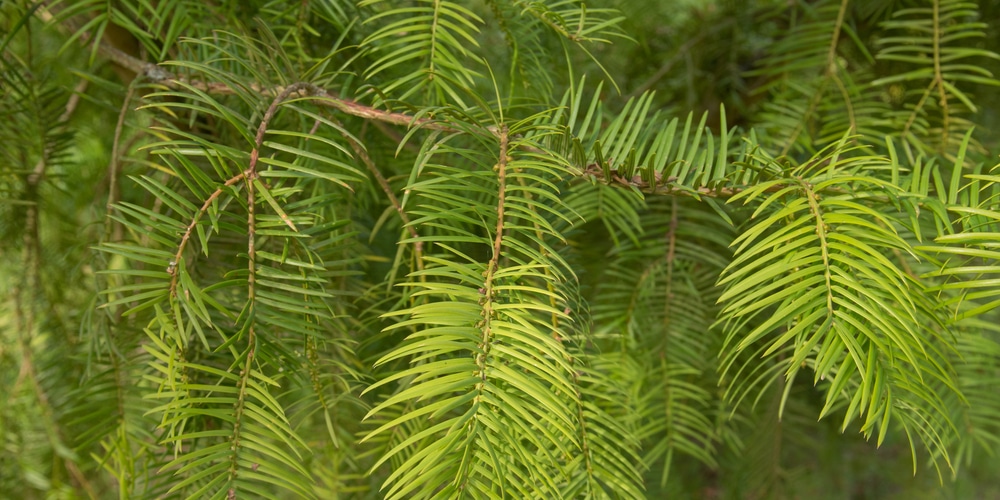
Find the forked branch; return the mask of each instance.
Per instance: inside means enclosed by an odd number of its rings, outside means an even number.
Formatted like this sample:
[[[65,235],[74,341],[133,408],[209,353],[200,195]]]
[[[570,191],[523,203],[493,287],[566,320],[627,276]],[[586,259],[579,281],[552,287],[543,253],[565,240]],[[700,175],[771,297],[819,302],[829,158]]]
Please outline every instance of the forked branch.
[[[267,86],[256,83],[247,85],[249,89],[262,95],[285,97],[296,91],[307,90],[312,97],[311,101],[317,105],[332,108],[349,115],[376,123],[388,124],[449,132],[468,132],[468,129],[459,130],[447,123],[426,117],[420,117],[406,113],[386,111],[365,105],[353,100],[340,97],[334,93],[310,83],[298,83],[287,86]],[[101,40],[97,40],[97,52],[116,64],[145,78],[148,82],[174,89],[193,88],[213,95],[231,95],[237,92],[226,83],[191,80],[175,74],[158,65],[134,57]],[[669,178],[652,186],[630,179],[615,178],[608,180],[597,174],[595,181],[635,188],[647,194],[662,195],[701,196],[717,198],[728,198],[740,192],[740,188],[690,188],[672,185]],[[499,137],[501,131],[494,127],[486,127],[481,130],[484,135]],[[43,21],[52,22],[55,18],[49,13],[41,9],[38,14]],[[86,33],[79,39],[85,43],[91,41],[91,36]],[[259,150],[262,137],[259,129],[255,151]],[[362,161],[372,170],[364,155],[358,154]],[[583,174],[592,174],[589,166],[583,170]],[[276,97],[275,102],[279,103],[283,100]],[[398,203],[393,204],[400,211]]]

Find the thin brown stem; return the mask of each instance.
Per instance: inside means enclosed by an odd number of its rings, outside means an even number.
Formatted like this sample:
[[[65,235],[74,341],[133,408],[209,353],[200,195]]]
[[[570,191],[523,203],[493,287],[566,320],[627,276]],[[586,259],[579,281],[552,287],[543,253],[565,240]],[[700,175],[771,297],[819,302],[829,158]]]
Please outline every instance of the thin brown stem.
[[[24,225],[24,241],[23,268],[25,272],[25,280],[32,286],[28,295],[34,298],[41,288],[40,266],[39,219],[39,201],[38,190],[45,176],[49,163],[49,156],[51,152],[43,142],[41,157],[25,179],[25,189],[24,200],[27,204]],[[55,128],[62,127],[69,120],[79,104],[80,96],[87,89],[88,80],[80,80],[68,100],[63,113],[58,117]]]
[[[838,16],[834,26],[833,38],[830,44],[827,56],[827,74],[832,75],[836,73],[838,69],[836,63],[836,51],[843,26],[845,16],[850,0],[842,0],[841,4],[838,11]]]
[[[494,338],[493,323],[497,315],[495,307],[495,276],[498,271],[501,255],[505,208],[506,172],[509,159],[508,127],[504,123],[499,130],[500,148],[498,162],[495,167],[498,174],[497,227],[493,245],[493,254],[487,265],[484,277],[484,285],[480,290],[481,296],[480,303],[482,307],[481,313],[482,319],[478,325],[481,329],[481,342],[479,346],[479,352],[476,356],[476,375],[481,379],[477,383],[475,389],[478,394],[474,400],[474,404],[478,404],[483,393],[489,376],[487,366]],[[464,480],[460,488],[465,489]]]
[[[120,141],[124,126],[125,118],[134,94],[135,84],[137,80],[133,80],[133,82],[129,85],[122,105],[120,111],[114,134],[110,163],[108,168],[109,184],[105,218],[107,225],[105,231],[105,238],[109,241],[119,241],[120,225],[110,217],[114,205],[118,200],[118,172],[120,164],[121,151],[120,148]]]
[[[670,348],[670,340],[671,328],[673,321],[672,307],[675,303],[673,291],[673,283],[676,253],[676,244],[678,239],[679,217],[679,204],[676,197],[671,197],[671,215],[669,227],[666,235],[667,245],[667,249],[665,257],[666,275],[665,291],[664,312],[663,320],[664,326],[663,342],[661,348],[661,356],[665,357]],[[670,384],[667,384],[669,391]]]
[[[827,235],[829,229],[823,218],[823,213],[819,203],[819,195],[808,182],[800,181],[800,183],[806,196],[810,209],[816,221],[816,233],[819,239],[821,250],[822,263],[824,267],[824,273],[826,293],[826,301],[828,316],[832,316],[834,312],[831,264]]]
[[[809,121],[815,113],[824,96],[827,85],[831,79],[840,89],[847,108],[852,129],[854,128],[853,107],[847,92],[838,76],[839,66],[836,59],[837,50],[845,16],[850,0],[842,0],[834,26],[831,40],[828,49],[823,74],[824,80],[811,98],[808,110],[804,114],[781,151],[780,156],[786,156],[800,135],[805,129]]]
[[[255,142],[247,169],[241,174],[230,179],[234,183],[241,179],[245,180],[247,191],[247,224],[248,275],[247,286],[249,308],[247,336],[247,351],[242,370],[237,404],[234,414],[235,419],[232,438],[232,451],[229,478],[231,486],[228,491],[228,498],[237,498],[237,492],[234,482],[237,478],[239,469],[238,458],[240,447],[242,417],[246,404],[248,382],[253,365],[253,359],[256,347],[256,335],[254,314],[256,291],[255,245],[256,231],[256,191],[254,183],[257,178],[257,165],[264,138],[280,104],[294,93],[306,91],[315,93],[323,91],[310,83],[301,82],[284,87],[274,98],[261,119],[255,138]]]
[[[935,82],[932,82],[925,90],[910,114],[903,128],[901,135],[904,144],[908,144],[906,138],[919,115],[920,110],[921,110],[929,97],[931,92],[935,86]]]
[[[248,226],[247,230],[248,250],[248,300],[252,311],[255,298],[256,270],[255,269],[255,244],[256,230],[255,211],[256,195],[254,187],[254,182],[256,175],[255,171],[249,169],[244,177],[247,189],[247,206],[248,210],[247,219]],[[253,324],[251,321],[250,334],[250,339],[252,343],[253,331]],[[254,154],[251,159],[251,163],[257,158]]]
[[[939,102],[942,112],[942,140],[940,151],[943,153],[947,146],[949,134],[950,120],[950,115],[947,92],[943,75],[941,56],[941,35],[940,4],[939,0],[933,0],[932,5],[932,12],[933,24],[932,28],[933,40],[933,51],[934,81],[938,89],[939,95]]]
[[[666,236],[668,245],[666,260],[668,265],[668,269],[672,271],[675,255],[677,236],[677,232],[679,224],[678,212],[679,208],[676,198],[673,198],[671,208],[671,218],[669,228]]]
[[[63,113],[58,117],[56,126],[62,126],[67,122],[75,111],[80,101],[80,97],[87,89],[89,82],[85,79],[78,82],[68,100]],[[42,157],[36,164],[26,179],[26,185],[33,187],[37,187],[43,179],[48,165],[48,157],[49,151],[43,150]]]
[[[338,97],[334,93],[309,83],[298,83],[287,87],[250,84],[247,88],[262,95],[287,96],[296,91],[308,90],[314,104],[335,109],[346,114],[372,122],[385,132],[384,124],[414,127],[451,132],[469,132],[469,129],[459,130],[445,122],[400,112],[391,112],[364,105],[354,100]],[[143,76],[148,82],[173,89],[190,87],[214,95],[231,95],[237,92],[226,83],[192,80],[176,75],[159,66],[134,57],[104,42],[98,40],[98,53],[120,66]],[[740,192],[741,188],[711,188],[703,187],[691,189],[666,185],[654,186],[635,186],[632,182],[614,179],[607,184],[619,184],[632,185],[649,194],[660,195],[683,195],[728,198]],[[486,127],[480,131],[485,135],[499,137],[499,130],[494,127]],[[53,16],[40,8],[38,15],[46,22],[52,22]],[[839,23],[831,45],[831,53],[835,54],[835,46],[839,36]],[[807,115],[811,114],[816,104],[814,100]],[[601,175],[596,177],[599,182],[605,182]],[[85,43],[90,40],[89,36],[82,36]],[[847,5],[847,0],[843,0],[842,8]],[[259,140],[255,151],[260,150]],[[781,185],[774,190],[783,189]]]
[[[176,89],[188,86],[214,95],[231,95],[237,93],[232,87],[224,83],[193,80],[179,76],[157,65],[132,56],[102,40],[94,40],[98,47],[97,52],[118,66],[142,76],[150,83]],[[313,101],[319,105],[336,109],[346,114],[368,120],[404,126],[413,126],[453,132],[457,130],[445,123],[436,121],[431,118],[420,118],[404,113],[386,111],[367,106],[350,99],[341,98],[332,93],[311,84],[296,83],[290,86],[311,87],[311,93],[317,98]],[[263,95],[281,95],[287,91],[289,87],[251,84],[246,88]],[[36,14],[45,22],[51,22],[55,19],[50,12],[40,8]],[[92,40],[90,33],[85,33],[80,38],[85,44]]]
[[[490,262],[490,273],[495,272],[499,264],[499,260],[501,253],[502,238],[504,229],[506,175],[507,165],[509,160],[508,153],[509,153],[508,130],[506,124],[501,127],[500,134],[500,154],[497,166],[498,168],[498,185],[497,223],[493,247],[493,256]]]
[[[501,256],[505,206],[506,174],[508,159],[508,140],[507,125],[502,126],[500,136],[500,153],[498,162],[496,166],[498,173],[497,229],[493,245],[493,254],[487,265],[482,293],[483,314],[483,333],[481,349],[482,353],[479,358],[479,370],[484,382],[486,378],[485,356],[489,353],[489,345],[492,335],[491,322],[495,314],[493,307],[494,293],[494,277],[498,269]]]
[[[653,185],[648,184],[639,175],[629,180],[614,174],[610,180],[605,180],[603,170],[596,163],[588,165],[581,175],[591,177],[594,181],[613,186],[619,186],[638,190],[643,193],[653,195],[704,197],[726,199],[734,196],[745,190],[740,187],[717,187],[713,188],[705,187],[694,188],[672,184],[677,179],[673,177],[668,177],[664,179],[660,179]],[[767,188],[765,192],[777,192],[787,187],[784,183]]]
[[[40,382],[33,360],[33,349],[31,341],[35,327],[36,316],[34,303],[42,294],[41,283],[39,213],[38,190],[47,173],[50,152],[43,143],[41,157],[26,177],[24,201],[28,203],[25,214],[23,257],[22,266],[24,274],[20,284],[16,284],[13,290],[15,331],[19,332],[19,340],[22,358],[18,377],[10,393],[12,398],[17,391],[21,383],[26,380],[31,384],[48,428],[48,436],[54,450],[62,446],[63,437],[46,391]],[[85,92],[88,85],[88,80],[81,80],[76,86],[65,107],[64,111],[57,119],[55,127],[62,127],[72,116],[80,101],[80,95]],[[70,459],[62,459],[66,469],[91,498],[96,498],[96,494],[84,475]]]
[[[242,417],[246,406],[247,388],[253,363],[253,359],[256,346],[255,330],[252,319],[248,332],[248,346],[243,368],[240,373],[238,400],[234,413],[235,422],[233,431],[229,475],[229,482],[232,486],[228,489],[227,498],[232,500],[237,498],[237,490],[235,484],[239,469],[238,458],[241,445],[241,429]]]
[[[297,83],[284,88],[272,101],[265,113],[258,128],[255,138],[255,145],[250,155],[250,160],[247,169],[225,181],[222,186],[214,191],[203,203],[199,210],[192,218],[182,236],[173,260],[167,271],[172,274],[170,289],[170,295],[175,296],[179,273],[176,267],[183,265],[182,260],[184,251],[197,224],[210,207],[213,201],[219,197],[226,188],[234,185],[241,180],[245,180],[248,192],[248,226],[250,258],[250,291],[252,296],[254,279],[253,266],[254,261],[253,246],[255,220],[254,211],[255,195],[253,181],[257,178],[256,169],[263,140],[270,122],[276,113],[278,106],[292,94],[305,90],[315,91],[317,87],[307,83]]]
[[[203,214],[207,212],[213,201],[217,199],[223,192],[225,188],[235,184],[247,176],[247,172],[242,172],[234,176],[224,182],[223,186],[217,189],[205,200],[203,204],[187,226],[179,244],[173,260],[170,265],[167,271],[172,274],[170,289],[171,297],[175,294],[177,282],[179,275],[176,269],[177,265],[181,265],[183,253],[189,241],[193,231]]]
[[[399,215],[406,230],[414,240],[418,239],[419,235],[412,225],[409,218],[387,180],[374,163],[363,144],[351,135],[342,131],[342,136],[346,139],[357,157],[362,161],[378,183],[394,208]],[[422,253],[423,247],[423,241],[415,241],[414,245],[414,251],[416,262],[416,266],[419,271],[423,269]],[[334,117],[330,116],[330,121],[343,130],[343,124]]]

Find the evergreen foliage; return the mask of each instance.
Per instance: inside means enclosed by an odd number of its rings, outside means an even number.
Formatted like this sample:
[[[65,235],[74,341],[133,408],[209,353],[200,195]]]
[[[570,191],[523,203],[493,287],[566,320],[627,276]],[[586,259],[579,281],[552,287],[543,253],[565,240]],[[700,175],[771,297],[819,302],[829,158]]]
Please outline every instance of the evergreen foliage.
[[[0,498],[938,498],[1000,495],[996,454],[1000,445],[1000,165],[996,165],[1000,38],[986,22],[1000,14],[1000,3],[987,0],[760,1],[398,0],[243,1],[143,0],[12,0],[0,4],[0,411]]]

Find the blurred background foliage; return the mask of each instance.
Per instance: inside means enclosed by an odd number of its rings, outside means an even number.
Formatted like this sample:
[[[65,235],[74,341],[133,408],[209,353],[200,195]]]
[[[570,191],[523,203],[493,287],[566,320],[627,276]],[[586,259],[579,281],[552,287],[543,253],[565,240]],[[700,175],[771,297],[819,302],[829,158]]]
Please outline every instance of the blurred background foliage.
[[[449,212],[422,169],[467,188],[465,206],[496,207],[497,194],[490,167],[497,160],[490,115],[502,109],[509,122],[564,106],[574,119],[552,113],[523,126],[525,146],[573,157],[543,137],[544,126],[568,126],[583,139],[583,161],[542,180],[562,189],[556,212],[575,215],[572,225],[556,215],[521,216],[565,240],[549,269],[572,268],[574,278],[527,277],[533,291],[503,299],[513,302],[556,293],[579,340],[566,350],[576,366],[562,375],[579,392],[554,396],[622,449],[603,452],[619,460],[587,487],[568,458],[565,482],[554,486],[567,497],[728,498],[1000,498],[1000,402],[995,270],[996,176],[989,176],[1000,147],[999,47],[1000,2],[928,0],[738,0],[460,1],[445,27],[474,35],[475,45],[456,33],[437,80],[408,72],[425,57],[419,36],[398,46],[386,41],[426,26],[408,9],[440,2],[96,0],[5,1],[0,12],[0,498],[94,498],[253,497],[382,498],[392,471],[421,470],[390,449],[428,426],[413,420],[395,426],[391,435],[368,433],[423,404],[420,400],[378,406],[407,385],[378,385],[405,370],[406,336],[422,329],[402,314],[436,303],[416,293],[421,283],[447,280],[424,269],[410,238],[426,237],[427,256],[499,266],[490,249],[497,213],[460,218]],[[938,448],[893,425],[883,438],[861,418],[844,421],[855,385],[825,419],[828,384],[782,376],[791,349],[766,358],[733,349],[719,281],[735,259],[730,244],[751,225],[749,211],[714,195],[684,196],[684,190],[753,184],[768,178],[721,176],[681,184],[671,196],[601,181],[599,133],[631,122],[642,141],[652,142],[669,117],[681,117],[677,142],[712,157],[714,146],[679,131],[689,112],[730,149],[726,169],[755,155],[768,168],[803,166],[820,157],[852,130],[860,156],[892,157],[863,174],[900,184],[911,195],[950,198],[940,206],[968,205],[967,213],[906,215],[905,200],[886,210],[910,249],[929,244],[935,236],[985,230],[976,253],[895,255],[909,274],[927,276],[928,300],[939,303],[944,370],[965,396],[940,397],[953,430]],[[298,275],[308,293],[273,301],[246,320],[247,240],[246,201],[237,181],[272,97],[258,91],[305,81],[375,110],[439,119],[446,129],[420,129],[327,110],[305,98],[283,107],[274,122],[290,146],[269,135],[271,170],[303,174],[262,176],[275,201],[259,199],[260,251],[274,255],[274,270]],[[255,413],[257,459],[227,452],[234,435],[229,406]],[[217,186],[222,193],[197,225],[185,263],[170,259],[188,221]],[[944,57],[956,66],[940,86],[925,71],[938,42],[960,47]],[[166,85],[155,67],[136,67],[142,60],[193,82],[221,83],[226,91]],[[949,14],[954,30],[936,39],[927,28],[932,12]],[[444,216],[478,240],[448,247]],[[725,363],[745,363],[753,375],[763,376],[742,390]],[[982,199],[950,180],[958,173],[982,175]],[[964,256],[961,266],[981,280],[970,286],[947,286]],[[410,211],[409,233],[378,176]],[[532,479],[512,473],[506,496],[517,497]],[[437,149],[476,176],[466,178],[443,167]],[[182,397],[164,389],[172,376],[192,393]],[[599,21],[589,41],[571,28]],[[284,229],[286,217],[310,238],[308,243]],[[246,387],[254,388],[256,410],[244,410]],[[633,113],[638,99],[662,121]],[[187,298],[173,299],[174,284],[178,272]],[[458,45],[482,58],[465,66]],[[744,335],[767,318],[751,318],[736,335]],[[666,179],[674,163],[647,168]],[[455,290],[427,288],[443,303]],[[585,128],[590,104],[601,113]],[[163,339],[186,337],[173,351]],[[414,496],[436,494],[431,482]],[[275,298],[289,287],[272,283]]]

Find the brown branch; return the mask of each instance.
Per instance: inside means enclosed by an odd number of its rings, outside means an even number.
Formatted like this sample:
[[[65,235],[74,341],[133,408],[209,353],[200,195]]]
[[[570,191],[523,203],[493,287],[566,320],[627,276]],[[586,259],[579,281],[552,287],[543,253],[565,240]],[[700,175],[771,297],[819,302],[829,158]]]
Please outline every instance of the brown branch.
[[[18,376],[9,392],[8,403],[12,401],[24,380],[28,380],[33,388],[41,413],[46,420],[43,424],[48,428],[47,436],[53,449],[62,446],[65,439],[64,433],[55,418],[53,406],[49,399],[44,387],[40,383],[39,376],[32,360],[32,348],[29,337],[34,327],[33,323],[34,315],[29,304],[28,315],[24,313],[25,308],[20,298],[21,292],[17,286],[14,291],[15,312],[14,317],[16,331],[20,332],[19,342],[21,349],[22,360]],[[86,477],[73,461],[68,458],[62,458],[63,463],[67,470],[79,486],[83,488],[91,499],[97,499],[96,493]]]
[[[249,227],[250,241],[249,245],[251,266],[250,289],[252,296],[254,278],[252,265],[254,261],[253,255],[254,209],[255,196],[252,181],[257,178],[256,168],[259,158],[259,152],[268,126],[276,112],[279,105],[293,93],[305,90],[315,90],[316,86],[306,83],[297,83],[284,88],[280,94],[276,96],[266,111],[258,128],[255,138],[255,146],[251,152],[249,164],[247,169],[225,181],[223,185],[211,193],[187,226],[179,244],[173,260],[166,271],[171,274],[170,295],[175,295],[177,282],[179,275],[176,267],[182,263],[183,253],[197,224],[210,207],[212,202],[220,196],[226,187],[232,186],[245,178],[248,191]],[[294,229],[290,221],[286,221]]]
[[[816,220],[816,233],[818,237],[821,249],[821,254],[824,271],[828,317],[833,316],[834,314],[833,292],[832,288],[831,261],[827,236],[830,230],[823,218],[823,213],[819,203],[820,197],[810,184],[804,181],[799,181],[804,193],[813,216]]]
[[[669,267],[668,269],[668,273],[672,273],[675,257],[677,237],[677,232],[679,224],[678,211],[678,204],[676,198],[672,198],[671,217],[667,237],[668,247],[666,257],[666,262]]]
[[[28,203],[25,214],[23,261],[24,278],[21,284],[16,284],[13,290],[15,331],[19,332],[19,341],[22,356],[19,374],[10,392],[11,399],[25,379],[31,383],[40,407],[50,429],[48,436],[54,450],[64,439],[63,433],[55,419],[53,407],[44,388],[41,384],[32,358],[33,348],[31,344],[31,337],[35,327],[35,304],[24,304],[23,295],[32,300],[36,299],[41,293],[39,229],[38,228],[39,218],[38,189],[45,176],[49,163],[50,150],[46,148],[43,140],[41,157],[25,178],[25,201]],[[58,117],[54,128],[62,127],[67,123],[77,109],[81,96],[87,89],[88,81],[84,79],[78,82],[66,103],[63,113]],[[67,470],[74,479],[88,494],[91,498],[96,498],[93,488],[74,462],[64,457],[63,462]]]
[[[505,123],[500,130],[500,152],[497,166],[498,178],[497,226],[493,246],[493,255],[489,265],[488,273],[492,276],[498,268],[501,251],[505,210],[506,167],[509,160],[508,155],[509,151],[508,134],[508,129]]]
[[[849,93],[843,81],[839,76],[839,64],[836,57],[836,50],[838,46],[846,12],[849,5],[849,0],[842,0],[835,25],[833,39],[830,45],[827,56],[827,66],[826,71],[828,76],[834,81],[844,100],[849,121],[849,130],[856,131],[857,127],[854,109]]]
[[[658,171],[653,185],[649,184],[639,174],[629,180],[613,174],[611,180],[606,180],[602,168],[596,164],[590,164],[582,172],[582,176],[588,176],[598,182],[612,186],[620,186],[638,190],[644,194],[653,195],[704,197],[728,199],[743,191],[743,187],[720,187],[716,188],[704,187],[693,188],[676,184],[677,178],[672,176],[664,179]],[[775,192],[785,189],[786,185],[781,184],[767,188],[765,192]]]
[[[280,101],[276,98],[262,121],[257,134],[256,146],[251,155],[250,166],[243,176],[246,181],[247,190],[248,218],[248,299],[249,306],[247,338],[248,343],[244,367],[240,373],[241,377],[237,404],[234,413],[234,420],[229,477],[229,483],[233,485],[228,489],[227,498],[232,500],[237,499],[235,481],[239,471],[238,458],[238,452],[241,447],[241,421],[245,409],[246,389],[252,366],[253,355],[256,347],[256,338],[254,313],[255,303],[255,196],[253,181],[256,177],[256,162],[258,158],[258,153],[267,124],[273,114],[273,110]]]
[[[114,205],[118,200],[118,172],[121,154],[120,147],[120,141],[123,130],[126,115],[134,93],[135,85],[135,79],[128,87],[118,118],[114,134],[110,163],[108,168],[109,184],[109,188],[105,219],[108,225],[105,230],[105,238],[111,241],[118,241],[120,238],[120,225],[110,217]]]
[[[270,87],[257,84],[250,84],[248,89],[263,95],[287,94],[289,87],[313,86],[312,93],[318,98],[314,101],[320,105],[334,108],[346,114],[364,119],[405,126],[417,126],[440,130],[455,131],[452,127],[429,118],[418,118],[408,114],[381,110],[361,104],[353,100],[341,98],[316,86],[298,83],[287,87],[278,86]],[[219,95],[231,95],[236,93],[229,85],[216,82],[206,82],[180,77],[158,65],[150,63],[134,57],[102,41],[98,45],[98,53],[120,66],[143,76],[150,82],[172,88],[183,88],[187,86],[209,93]]]
[[[24,239],[23,268],[25,272],[25,280],[30,282],[32,295],[37,294],[40,287],[40,269],[39,232],[38,227],[39,217],[38,194],[39,186],[44,179],[49,162],[49,156],[51,152],[42,138],[42,146],[41,157],[25,179],[25,188],[24,199],[27,203],[24,224]],[[63,113],[58,117],[54,128],[63,127],[75,111],[80,101],[80,95],[87,89],[88,80],[80,80],[68,100]]]
[[[932,13],[933,27],[932,27],[934,80],[939,92],[939,104],[942,110],[942,142],[940,150],[943,154],[947,147],[949,132],[950,110],[949,112],[948,98],[942,68],[942,53],[940,3],[938,0],[932,1]],[[962,169],[962,164],[957,166]]]
[[[262,95],[287,96],[296,91],[308,89],[315,104],[335,109],[346,114],[379,124],[389,124],[450,132],[462,131],[446,123],[429,118],[419,117],[405,113],[385,111],[361,104],[356,101],[339,97],[334,93],[312,84],[297,83],[289,86],[276,86],[270,87],[258,84],[250,84],[247,88]],[[174,89],[193,88],[207,93],[219,95],[232,95],[237,92],[225,83],[192,80],[179,76],[158,65],[147,62],[132,56],[99,39],[97,52],[120,66],[142,76],[150,82]],[[609,182],[604,180],[603,175],[597,175],[597,179],[608,184],[618,184],[635,187],[648,194],[659,195],[680,195],[728,198],[740,192],[741,188],[686,188],[669,184],[672,179],[668,179],[663,185],[651,186],[638,185],[634,180],[613,179]],[[482,129],[484,135],[500,136],[500,132],[495,126]],[[52,15],[40,8],[38,15],[47,23],[53,20]],[[80,37],[85,42],[90,40],[89,34]],[[589,167],[583,174],[593,173]],[[260,149],[259,139],[255,151]]]
[[[405,138],[403,134],[400,133],[383,122],[376,121],[372,121],[371,124],[389,139],[398,144],[403,144],[403,148],[415,154],[419,154],[419,148],[409,142],[403,143]]]
[[[175,296],[177,282],[179,275],[176,268],[180,263],[186,246],[195,227],[203,214],[207,212],[213,201],[219,197],[223,192],[225,187],[231,186],[247,176],[247,172],[242,172],[224,182],[223,186],[217,189],[209,196],[187,226],[179,244],[173,260],[166,271],[172,275],[170,287],[170,295]]]
[[[663,323],[665,332],[661,346],[660,354],[662,360],[670,348],[670,334],[674,316],[672,306],[676,303],[673,291],[676,250],[676,244],[678,239],[679,217],[679,203],[675,196],[671,200],[671,214],[669,226],[666,236],[667,244],[667,250],[664,259],[666,267],[666,281],[665,286]]]
[[[78,82],[68,100],[63,113],[58,118],[56,124],[57,127],[65,124],[76,110],[80,100],[80,95],[86,91],[89,83],[87,79],[83,79]],[[41,157],[25,180],[29,187],[37,187],[44,178],[45,171],[48,165],[48,151],[44,150]]]
[[[844,22],[845,15],[849,5],[849,0],[842,0],[841,4],[838,11],[838,16],[835,22],[832,40],[829,46],[826,62],[826,71],[828,75],[835,74],[837,70],[836,61],[836,53],[840,37]]]
[[[240,373],[240,381],[237,405],[234,414],[235,421],[233,430],[229,474],[229,481],[231,485],[227,492],[227,500],[233,500],[237,499],[237,490],[235,484],[239,472],[238,451],[241,447],[241,421],[246,408],[247,388],[253,361],[256,344],[254,323],[251,318],[248,333],[248,346],[244,366]]]
[[[477,403],[481,398],[488,379],[487,358],[491,354],[492,340],[494,339],[493,322],[498,314],[495,305],[496,296],[495,283],[495,276],[498,270],[501,256],[505,206],[506,174],[509,158],[508,126],[504,123],[499,130],[500,149],[498,161],[494,168],[497,172],[498,186],[497,215],[497,230],[493,245],[493,254],[487,265],[484,275],[483,287],[479,289],[480,296],[479,303],[482,308],[480,313],[482,318],[477,324],[482,333],[479,352],[475,357],[477,369],[474,375],[480,379],[476,384],[475,389],[479,394],[474,399]],[[464,490],[467,476],[460,487]]]
[[[386,179],[371,159],[365,147],[355,138],[351,135],[345,132],[340,133],[348,142],[353,151],[367,168],[379,184],[400,217],[406,230],[414,240],[418,239],[419,235],[411,224],[410,219],[406,213],[394,192]],[[417,269],[422,271],[423,267],[422,257],[423,241],[415,241],[414,248]],[[343,124],[333,116],[329,116],[329,120],[338,127],[343,128]]]
[[[97,53],[119,66],[145,78],[148,82],[174,89],[190,87],[212,94],[221,95],[231,95],[237,92],[225,83],[192,80],[175,74],[161,66],[135,57],[117,48],[102,39],[93,41],[97,46]],[[291,86],[306,85],[312,87],[312,94],[316,97],[315,102],[319,105],[333,108],[346,114],[368,120],[404,126],[413,126],[453,132],[459,131],[445,123],[429,118],[420,118],[404,113],[386,111],[367,106],[350,99],[341,98],[332,93],[311,84],[295,84]],[[270,87],[258,84],[249,84],[248,89],[262,95],[282,95],[288,88],[281,86]],[[55,21],[54,15],[44,9],[38,9],[37,14],[44,22],[51,23]],[[90,33],[84,32],[79,39],[84,43],[91,42],[93,38]],[[495,136],[496,130],[486,129]],[[74,28],[72,21],[65,21]]]
[[[249,324],[247,332],[247,351],[243,369],[240,373],[241,378],[238,396],[238,403],[234,413],[235,420],[232,438],[232,452],[229,473],[229,482],[233,485],[238,475],[238,452],[241,447],[241,420],[246,407],[247,387],[256,347],[256,336],[254,314],[256,286],[255,254],[256,218],[255,210],[256,198],[254,181],[258,178],[256,168],[264,138],[270,123],[275,115],[280,104],[293,94],[302,91],[322,91],[310,83],[300,82],[285,87],[272,101],[261,120],[255,138],[255,144],[250,156],[248,167],[240,176],[234,177],[236,183],[241,178],[245,180],[247,189],[248,225],[247,233],[248,263],[248,300],[250,311],[247,320]],[[237,496],[236,485],[228,488],[227,497],[234,500]],[[290,220],[285,221],[295,230]]]
[[[825,94],[827,85],[831,81],[843,85],[836,73],[839,67],[836,61],[836,55],[845,14],[849,4],[849,0],[842,0],[838,13],[838,17],[834,25],[825,63],[822,74],[823,80],[810,99],[809,106],[798,122],[794,130],[779,154],[779,156],[786,156],[807,126],[809,121],[815,113]],[[849,114],[852,118],[851,125],[853,130],[853,108],[848,95],[844,94],[845,102]]]

